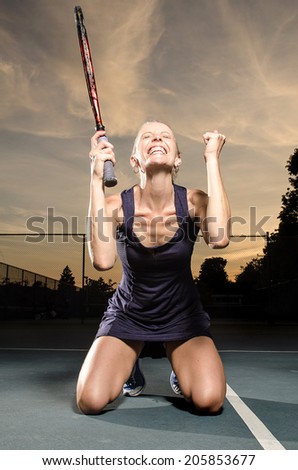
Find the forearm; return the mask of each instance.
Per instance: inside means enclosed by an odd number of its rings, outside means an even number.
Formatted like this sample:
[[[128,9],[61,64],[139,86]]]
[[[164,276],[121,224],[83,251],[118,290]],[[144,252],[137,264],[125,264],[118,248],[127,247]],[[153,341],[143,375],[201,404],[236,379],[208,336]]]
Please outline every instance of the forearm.
[[[206,241],[211,248],[222,248],[228,245],[230,234],[230,207],[226,192],[223,183],[220,171],[219,162],[217,158],[209,158],[206,162],[207,171],[208,193],[208,199],[206,211],[206,220],[205,227],[207,232]]]
[[[93,175],[91,178],[90,189],[90,198],[88,216],[88,247],[90,257],[95,268],[99,270],[107,270],[112,268],[116,259],[115,224],[115,220],[107,204],[102,180]]]

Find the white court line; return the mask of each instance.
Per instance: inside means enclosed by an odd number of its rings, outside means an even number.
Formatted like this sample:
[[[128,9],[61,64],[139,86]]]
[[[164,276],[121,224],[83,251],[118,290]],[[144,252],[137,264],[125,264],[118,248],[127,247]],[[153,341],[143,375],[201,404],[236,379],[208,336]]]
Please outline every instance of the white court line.
[[[227,393],[226,397],[232,406],[258,441],[264,450],[286,450],[282,445],[268,429],[264,424],[252,411],[241,399],[229,385],[227,385]]]
[[[226,353],[267,353],[280,354],[289,353],[298,354],[298,350],[251,350],[235,349],[231,349],[229,350],[219,350],[219,352]]]
[[[250,409],[241,399],[231,387],[227,383],[227,392],[226,397],[232,406],[258,441],[264,450],[286,450],[282,445],[268,429],[264,424]],[[0,348],[3,351],[49,351],[72,352],[83,352],[89,349],[67,348]],[[223,350],[220,352],[232,352],[259,353],[263,352],[268,353],[298,353],[298,351],[260,351],[238,350]]]

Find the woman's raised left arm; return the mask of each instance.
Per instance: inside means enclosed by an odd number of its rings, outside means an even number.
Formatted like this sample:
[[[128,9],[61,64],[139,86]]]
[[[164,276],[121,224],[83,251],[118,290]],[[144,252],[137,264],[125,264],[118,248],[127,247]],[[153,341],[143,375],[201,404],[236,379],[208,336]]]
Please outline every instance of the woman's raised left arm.
[[[201,191],[195,195],[194,193],[192,198],[194,203],[196,216],[199,217],[203,238],[210,248],[224,248],[229,244],[230,234],[230,206],[221,176],[219,161],[219,157],[225,141],[225,136],[216,131],[208,132],[203,135],[203,140],[206,145],[204,155],[206,164],[207,174],[208,194],[203,195]]]

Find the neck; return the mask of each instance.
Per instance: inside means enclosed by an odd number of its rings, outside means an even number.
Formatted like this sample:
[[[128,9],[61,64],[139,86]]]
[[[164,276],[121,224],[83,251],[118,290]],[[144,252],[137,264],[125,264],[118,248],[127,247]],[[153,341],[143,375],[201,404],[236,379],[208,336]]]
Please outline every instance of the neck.
[[[163,174],[157,174],[150,177],[147,173],[146,183],[144,187],[140,189],[140,198],[141,204],[146,204],[146,206],[152,209],[161,210],[169,204],[173,199],[173,183],[171,175],[167,175],[167,177]]]

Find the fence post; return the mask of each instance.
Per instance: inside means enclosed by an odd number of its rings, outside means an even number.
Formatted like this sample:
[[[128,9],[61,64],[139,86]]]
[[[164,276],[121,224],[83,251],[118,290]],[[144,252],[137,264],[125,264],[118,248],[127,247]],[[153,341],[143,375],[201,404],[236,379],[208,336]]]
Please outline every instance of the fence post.
[[[82,282],[81,293],[81,324],[84,324],[85,310],[86,306],[85,305],[85,252],[86,238],[86,234],[83,234],[82,249],[82,277],[81,284]]]
[[[269,325],[273,325],[274,323],[274,318],[272,308],[272,267],[271,248],[270,244],[271,242],[269,232],[266,232],[266,243],[268,259],[268,317],[267,315]]]

